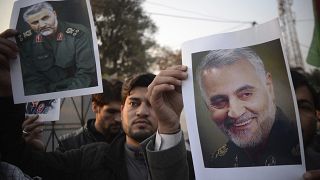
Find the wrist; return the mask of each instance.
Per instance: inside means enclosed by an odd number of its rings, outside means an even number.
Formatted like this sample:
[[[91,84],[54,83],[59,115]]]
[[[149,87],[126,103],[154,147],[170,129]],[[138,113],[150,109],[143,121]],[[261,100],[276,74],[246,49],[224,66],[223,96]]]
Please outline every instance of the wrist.
[[[159,134],[175,134],[181,131],[180,123],[178,123],[171,126],[166,127],[168,126],[159,126],[158,130]]]

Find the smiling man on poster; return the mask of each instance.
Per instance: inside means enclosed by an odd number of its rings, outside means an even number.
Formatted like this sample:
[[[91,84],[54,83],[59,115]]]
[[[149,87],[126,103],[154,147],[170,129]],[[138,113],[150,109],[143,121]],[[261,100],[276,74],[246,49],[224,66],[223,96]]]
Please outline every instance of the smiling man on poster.
[[[17,39],[17,42],[21,50],[21,65],[25,95],[31,95],[69,90],[97,86],[97,82],[96,67],[93,50],[92,40],[90,31],[84,26],[80,24],[76,24],[62,21],[58,19],[58,15],[49,2],[42,2],[28,7],[23,14],[24,21],[29,25],[31,29],[19,35]]]
[[[208,162],[208,166],[215,168],[261,166],[301,164],[301,159],[299,149],[299,142],[297,129],[276,104],[271,74],[265,71],[264,65],[260,57],[251,48],[238,48],[236,49],[214,50],[209,52],[197,68],[197,79],[202,96],[210,113],[211,119],[229,139],[227,143],[218,149],[211,157]]]

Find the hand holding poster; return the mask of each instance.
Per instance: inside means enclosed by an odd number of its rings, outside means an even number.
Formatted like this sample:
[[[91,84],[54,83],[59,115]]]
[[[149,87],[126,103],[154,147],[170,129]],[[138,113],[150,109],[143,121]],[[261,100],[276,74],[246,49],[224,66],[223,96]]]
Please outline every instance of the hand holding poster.
[[[183,95],[189,135],[195,170],[196,178],[201,180],[224,179],[301,179],[305,167],[299,117],[296,112],[297,107],[294,99],[294,93],[289,76],[288,64],[285,60],[281,46],[280,30],[278,22],[275,20],[248,30],[210,36],[186,42],[183,46],[182,51],[183,64],[188,66],[188,78],[183,85]]]

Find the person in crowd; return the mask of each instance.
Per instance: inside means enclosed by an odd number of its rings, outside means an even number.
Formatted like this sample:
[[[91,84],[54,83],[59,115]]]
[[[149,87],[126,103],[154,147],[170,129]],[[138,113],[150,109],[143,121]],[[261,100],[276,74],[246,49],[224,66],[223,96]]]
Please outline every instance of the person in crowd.
[[[0,82],[0,107],[3,115],[10,118],[10,121],[3,121],[0,132],[0,151],[4,160],[18,166],[26,173],[32,175],[38,175],[46,179],[138,179],[155,180],[174,179],[179,180],[194,179],[192,163],[188,157],[179,123],[179,117],[182,109],[181,88],[181,79],[188,77],[186,72],[181,76],[176,77],[175,81],[165,73],[161,73],[156,79],[154,75],[149,73],[136,75],[124,83],[122,93],[121,118],[123,133],[118,136],[111,144],[103,143],[95,143],[83,146],[79,149],[63,152],[53,152],[49,153],[32,150],[22,139],[22,129],[21,125],[24,118],[24,114],[25,108],[23,104],[13,104],[10,88],[10,79],[6,69],[9,59],[17,54],[18,49],[14,43],[6,39],[16,34],[14,30],[9,30],[0,35],[0,43],[9,49],[14,48],[10,51],[0,49],[1,54],[0,58],[1,66],[0,73],[7,76],[2,78]],[[178,95],[180,99],[170,98]]]
[[[56,150],[62,152],[73,149],[77,149],[84,145],[96,142],[102,142],[111,143],[114,138],[120,133],[121,129],[120,113],[121,99],[121,94],[122,82],[118,80],[114,80],[110,81],[102,79],[103,89],[103,93],[93,94],[91,100],[92,110],[95,114],[95,119],[89,119],[84,126],[75,131],[69,133],[61,136],[59,139],[59,145]],[[36,118],[28,118],[23,123],[22,127],[23,131],[23,136],[27,142],[35,146],[35,149],[44,149],[44,145],[41,141],[42,137],[41,128],[45,123],[38,122]]]
[[[316,108],[316,112],[317,122],[317,133],[320,134],[320,92],[318,92],[317,95],[317,100],[318,102],[315,108]]]
[[[95,114],[95,119],[89,119],[85,125],[85,126],[73,132],[66,134],[59,138],[60,142],[56,150],[63,152],[68,150],[80,148],[83,145],[89,144],[95,142],[105,142],[110,144],[116,136],[120,133],[121,129],[120,113],[121,101],[121,94],[122,82],[117,80],[110,81],[104,80],[102,81],[103,87],[103,93],[95,94],[92,95],[92,102],[91,104],[92,110]]]
[[[9,163],[0,161],[0,178],[2,180],[30,180],[35,179],[37,178],[32,178],[26,174],[25,174],[17,167]],[[0,154],[0,159],[1,161],[1,152]]]
[[[301,164],[301,159],[299,150],[299,142],[297,129],[276,104],[273,83],[271,74],[265,70],[263,62],[256,52],[249,48],[238,48],[234,49],[212,50],[206,55],[197,68],[196,76],[201,95],[211,115],[211,119],[229,139],[227,143],[221,147],[212,155],[208,161],[208,167],[217,168],[259,166]]]
[[[308,80],[307,76],[303,75],[306,74],[293,68],[291,70],[291,75],[296,95],[300,118],[303,138],[305,154],[306,166],[306,170],[311,170],[320,169],[320,135],[317,134],[317,126],[316,107],[319,102],[317,100],[317,95],[314,89],[310,84]]]
[[[315,68],[312,72],[308,73],[308,75],[307,77],[309,81],[311,86],[314,88],[317,93],[316,100],[317,98],[317,102],[320,102],[320,70],[316,69]],[[320,134],[320,103],[317,103],[315,107],[316,108],[317,124],[317,133]],[[297,69],[296,67],[295,70]]]
[[[56,12],[50,3],[46,2],[31,5],[23,14],[23,20],[31,27],[27,31],[17,35],[17,43],[20,48],[20,54],[22,74],[24,87],[25,95],[31,95],[83,88],[97,86],[97,80],[95,60],[94,61],[93,45],[90,31],[84,26],[80,24],[71,23],[60,20]]]
[[[179,126],[178,119],[183,105],[180,87],[182,83],[188,76],[186,66],[175,66],[162,71],[156,76],[148,87],[137,86],[128,91],[129,95],[123,100],[124,104],[121,106],[122,120],[132,115],[136,112],[136,117],[148,117],[155,114],[156,116],[158,129],[156,135],[152,135],[149,139],[145,140],[141,147],[144,151],[148,168],[152,179],[194,179],[194,176],[188,177],[192,171],[192,163],[187,161],[184,144]],[[114,160],[112,154],[116,148],[112,149],[113,143],[107,147],[105,143],[99,143],[97,144],[87,145],[78,150],[71,151],[63,153],[55,152],[50,155],[42,152],[38,153],[31,151],[24,150],[31,157],[24,159],[25,163],[30,160],[34,162],[37,161],[41,162],[46,161],[44,170],[48,171],[49,166],[54,166],[52,179],[58,176],[63,180],[63,175],[70,175],[74,179],[81,177],[80,179],[104,179],[107,177],[110,179],[134,179],[127,176],[128,170],[123,166],[129,166],[134,167],[134,163],[124,165],[120,165],[121,161]],[[25,147],[24,143],[12,144],[12,140],[21,138],[21,122],[24,117],[24,105],[13,105],[8,60],[15,57],[18,50],[17,46],[7,38],[18,34],[13,30],[8,30],[0,34],[0,42],[3,46],[0,50],[0,73],[4,76],[0,76],[0,106],[5,117],[11,119],[11,121],[3,121],[0,132],[0,144],[6,146],[0,146],[0,150],[6,155],[15,154],[22,151],[20,147]],[[126,119],[127,125],[123,125],[124,132],[139,132],[140,127],[145,133],[150,129],[154,128],[154,124],[147,122],[146,118],[135,118],[130,121]],[[129,144],[124,151],[129,151],[138,148],[140,143],[136,143],[134,139],[124,133],[121,141],[133,142],[131,147]],[[313,170],[304,174],[305,180],[314,180],[320,178],[320,170]],[[82,168],[80,172],[81,176],[72,174],[80,165]],[[84,160],[80,160],[81,152],[91,156]],[[65,174],[66,166],[73,167]],[[105,148],[109,149],[108,153],[102,153]],[[130,110],[130,108],[136,108],[141,109],[136,111]],[[141,157],[141,153],[134,153],[135,156]],[[62,163],[59,159],[64,161],[65,165],[58,167]],[[152,107],[151,111],[142,107]],[[141,137],[139,133],[135,133],[135,137]],[[44,161],[44,157],[53,157]],[[13,159],[14,163],[22,164]],[[50,164],[55,161],[55,165]],[[58,171],[58,175],[53,173]],[[110,176],[106,176],[108,171]],[[79,165],[80,161],[84,164]],[[32,167],[36,165],[31,163]],[[111,163],[107,163],[108,159]],[[143,93],[143,96],[138,95]],[[122,166],[119,169],[118,165]],[[103,166],[100,166],[102,162]]]

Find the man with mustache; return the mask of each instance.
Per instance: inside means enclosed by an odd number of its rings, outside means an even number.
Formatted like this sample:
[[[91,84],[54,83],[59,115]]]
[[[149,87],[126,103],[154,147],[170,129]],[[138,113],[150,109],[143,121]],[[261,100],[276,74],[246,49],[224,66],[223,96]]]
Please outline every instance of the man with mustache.
[[[235,49],[215,50],[209,52],[197,68],[197,79],[201,94],[211,115],[211,119],[229,139],[227,143],[218,149],[210,158],[208,165],[210,167],[237,167],[260,166],[282,165],[297,164],[301,163],[297,130],[281,110],[275,103],[275,98],[271,74],[265,71],[264,64],[258,55],[251,48],[239,48]]]
[[[29,25],[31,29],[18,35],[17,38],[17,43],[20,49],[21,64],[23,80],[25,95],[31,95],[83,88],[97,86],[96,66],[94,57],[92,40],[90,31],[84,25],[66,22],[59,20],[56,12],[48,2],[43,2],[31,6],[24,12],[23,17],[24,21]]]
[[[111,81],[106,80],[102,79],[103,89],[103,93],[95,94],[92,95],[91,102],[92,110],[95,114],[95,119],[89,119],[85,125],[79,129],[73,132],[64,135],[59,139],[60,141],[59,146],[57,150],[62,152],[73,149],[77,149],[84,145],[96,142],[106,142],[110,144],[113,140],[121,131],[120,109],[121,105],[121,92],[122,82],[117,80]]]
[[[77,149],[84,145],[96,142],[105,142],[110,144],[113,140],[121,131],[120,109],[121,105],[121,94],[122,82],[118,80],[113,80],[109,81],[104,79],[102,80],[103,88],[103,93],[93,94],[91,98],[91,104],[92,110],[95,114],[95,118],[87,120],[86,124],[82,127],[74,131],[67,134],[62,135],[59,139],[59,145],[56,150],[62,152],[73,149]],[[23,136],[27,142],[31,145],[35,146],[36,149],[45,149],[45,146],[42,141],[42,134],[41,127],[45,124],[42,122],[38,122],[36,118],[28,117],[23,123],[22,127],[25,132]]]
[[[181,79],[186,79],[187,75],[186,71],[187,67],[174,67],[170,70],[160,73],[157,77],[150,73],[138,74],[128,79],[124,84],[122,90],[121,120],[124,133],[121,133],[113,142],[109,144],[101,142],[83,146],[79,149],[75,149],[61,153],[62,152],[50,152],[50,153],[32,150],[23,140],[21,136],[22,132],[21,124],[24,118],[24,112],[25,108],[23,104],[13,104],[9,70],[9,60],[15,57],[18,49],[15,43],[6,38],[16,35],[17,32],[13,30],[8,30],[0,34],[0,56],[0,105],[4,119],[10,119],[10,121],[2,121],[2,126],[0,126],[0,152],[2,155],[2,160],[14,164],[23,170],[23,172],[32,176],[36,175],[46,179],[67,179],[98,180],[102,179],[115,180],[190,180],[194,179],[193,166],[190,158],[187,154],[184,141],[180,127],[179,117],[182,110]],[[170,72],[178,70],[183,72],[178,74]]]

